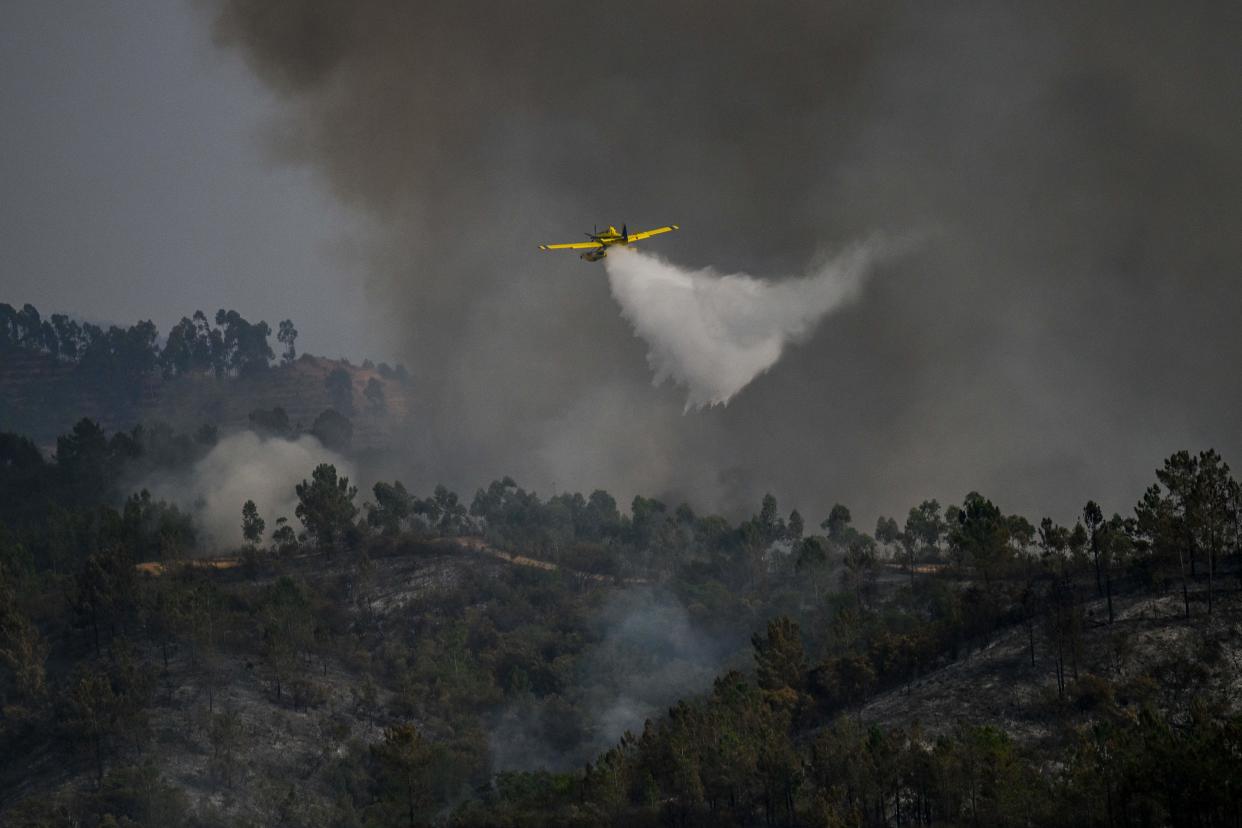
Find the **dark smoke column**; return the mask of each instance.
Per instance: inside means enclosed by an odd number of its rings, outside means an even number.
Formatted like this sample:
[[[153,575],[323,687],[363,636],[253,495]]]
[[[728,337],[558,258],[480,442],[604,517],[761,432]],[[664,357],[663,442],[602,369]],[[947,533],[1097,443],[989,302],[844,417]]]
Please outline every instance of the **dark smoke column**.
[[[378,232],[367,240],[377,320],[401,330],[425,405],[411,434],[413,459],[426,474],[468,487],[507,471],[546,491],[549,484],[683,495],[708,506],[749,508],[766,489],[812,513],[847,498],[861,515],[902,511],[927,495],[952,501],[977,488],[1013,510],[1067,512],[1086,495],[1119,509],[1136,496],[1157,459],[1179,445],[1215,445],[1229,458],[1242,448],[1229,420],[1239,401],[1239,340],[1230,333],[1242,307],[1236,264],[1242,259],[1239,89],[1232,80],[1239,23],[1220,3],[1174,9],[1153,4],[1070,4],[1010,9],[888,3],[788,3],[756,12],[748,5],[631,3],[607,20],[581,4],[231,2],[220,5],[215,33],[286,99],[276,130],[285,157],[318,169],[341,199],[373,219]],[[721,411],[683,418],[675,389],[649,387],[643,356],[601,284],[570,262],[540,260],[532,245],[582,221],[660,222],[670,215],[682,223],[677,262],[765,276],[805,272],[818,255],[879,231],[928,233],[926,250],[892,265],[838,323],[821,331]]]

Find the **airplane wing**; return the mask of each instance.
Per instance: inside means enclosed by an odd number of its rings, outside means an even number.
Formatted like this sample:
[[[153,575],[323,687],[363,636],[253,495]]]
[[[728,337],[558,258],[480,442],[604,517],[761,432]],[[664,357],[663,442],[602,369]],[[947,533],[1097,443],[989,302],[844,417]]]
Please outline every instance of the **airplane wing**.
[[[568,243],[561,244],[541,245],[539,246],[541,250],[581,249],[591,249],[604,247],[604,245],[595,241],[590,242]]]
[[[632,242],[642,240],[661,234],[674,231],[679,229],[679,225],[670,225],[627,235],[626,242]]]

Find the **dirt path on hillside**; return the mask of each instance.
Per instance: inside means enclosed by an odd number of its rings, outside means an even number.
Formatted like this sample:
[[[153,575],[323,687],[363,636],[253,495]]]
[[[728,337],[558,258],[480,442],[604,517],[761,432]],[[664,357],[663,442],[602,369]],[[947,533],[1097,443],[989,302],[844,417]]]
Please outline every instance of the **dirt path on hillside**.
[[[552,562],[532,558],[507,552],[491,545],[480,537],[461,536],[440,539],[460,548],[480,553],[515,565],[541,569],[547,571],[563,571],[584,579],[597,582],[617,582],[634,585],[649,584],[651,580],[642,578],[626,578],[622,579],[596,573],[592,573],[569,569]]]
[[[583,579],[596,582],[618,582],[630,585],[648,584],[651,580],[642,578],[627,578],[621,579],[610,576],[565,568],[555,563],[514,554],[490,545],[482,538],[470,536],[436,538],[432,543],[441,543],[463,550],[479,553],[518,566],[540,569],[546,571],[563,571]],[[196,568],[219,570],[231,569],[240,566],[242,560],[236,556],[189,559],[182,562]],[[136,563],[135,569],[144,574],[158,577],[166,571],[165,563],[154,561]]]

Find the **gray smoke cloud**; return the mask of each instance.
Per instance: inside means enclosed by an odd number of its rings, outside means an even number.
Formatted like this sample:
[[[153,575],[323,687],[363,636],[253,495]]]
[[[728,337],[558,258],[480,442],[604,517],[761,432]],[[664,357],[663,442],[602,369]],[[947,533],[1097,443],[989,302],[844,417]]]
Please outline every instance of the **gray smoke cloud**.
[[[277,517],[287,517],[296,528],[301,528],[294,513],[297,503],[295,485],[309,478],[314,468],[321,463],[335,464],[338,474],[353,477],[352,465],[339,455],[325,448],[312,436],[301,436],[295,439],[262,438],[249,430],[223,437],[205,457],[184,472],[176,475],[158,475],[141,483],[156,497],[169,501],[188,511],[204,533],[199,543],[207,550],[235,548],[244,542],[241,530],[241,509],[247,499],[254,501],[269,530],[274,530]]]
[[[282,97],[267,139],[274,158],[313,170],[369,227],[355,242],[366,269],[376,328],[395,339],[421,393],[410,431],[407,484],[443,480],[465,490],[506,472],[545,492],[552,487],[685,497],[700,507],[752,511],[764,490],[813,517],[841,500],[868,524],[877,512],[901,514],[924,496],[953,501],[978,488],[1008,510],[1067,519],[1090,496],[1110,510],[1128,510],[1168,451],[1213,445],[1240,463],[1241,364],[1242,262],[1242,86],[1236,82],[1242,22],[1230,4],[1131,2],[1009,4],[877,2],[629,3],[620,11],[560,0],[513,5],[454,0],[399,4],[371,0],[218,0],[215,36]],[[723,406],[683,415],[685,390],[650,384],[645,345],[617,313],[603,269],[572,257],[539,253],[537,243],[568,241],[595,222],[641,227],[677,222],[682,232],[649,241],[648,251],[782,285],[781,274],[811,273],[817,252],[874,235],[932,228],[935,237],[901,260],[879,262],[857,297]],[[708,401],[729,390],[727,382],[701,392]]]
[[[774,366],[788,345],[804,339],[824,316],[857,295],[873,254],[868,246],[860,245],[850,252],[825,264],[811,275],[772,283],[743,274],[722,275],[709,268],[696,271],[681,268],[661,258],[626,249],[615,249],[606,260],[612,294],[636,332],[649,345],[648,359],[657,385],[668,379],[687,388],[686,410],[727,403],[754,379]]]

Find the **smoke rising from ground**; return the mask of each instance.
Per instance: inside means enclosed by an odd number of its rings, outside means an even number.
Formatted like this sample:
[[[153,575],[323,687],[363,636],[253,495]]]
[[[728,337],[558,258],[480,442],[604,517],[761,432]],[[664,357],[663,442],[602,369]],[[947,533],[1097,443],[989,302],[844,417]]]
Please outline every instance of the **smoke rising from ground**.
[[[862,286],[873,256],[870,246],[861,245],[825,264],[807,277],[770,282],[742,274],[722,275],[710,268],[694,271],[677,266],[657,256],[618,248],[605,259],[613,296],[622,307],[622,313],[649,347],[648,362],[655,373],[655,385],[669,380],[688,389],[686,410],[727,403],[756,377],[770,369],[779,360],[786,347],[805,338],[827,314],[854,298]]]
[[[514,703],[500,716],[488,736],[493,771],[568,770],[581,766],[616,744],[626,731],[640,734],[645,720],[657,716],[677,699],[703,692],[722,668],[736,662],[747,665],[750,655],[744,635],[734,641],[718,640],[696,628],[683,604],[673,595],[658,589],[634,586],[610,595],[593,620],[601,638],[574,668],[572,690],[583,695],[577,708],[585,714],[580,722],[570,719],[572,708],[556,696],[540,699],[529,696]]]
[[[254,500],[260,515],[266,520],[268,533],[274,529],[278,517],[286,517],[299,530],[300,524],[295,516],[296,500],[295,486],[308,477],[319,463],[332,463],[342,475],[353,477],[351,463],[322,446],[313,436],[301,436],[293,440],[261,437],[248,430],[222,438],[206,456],[183,474],[156,476],[143,484],[154,496],[173,502],[190,513],[204,532],[199,544],[208,549],[234,547],[244,543],[240,527],[242,506],[247,499]]]

